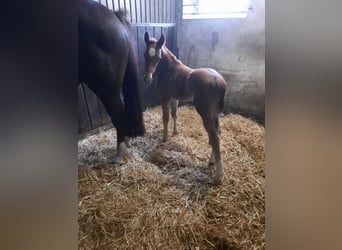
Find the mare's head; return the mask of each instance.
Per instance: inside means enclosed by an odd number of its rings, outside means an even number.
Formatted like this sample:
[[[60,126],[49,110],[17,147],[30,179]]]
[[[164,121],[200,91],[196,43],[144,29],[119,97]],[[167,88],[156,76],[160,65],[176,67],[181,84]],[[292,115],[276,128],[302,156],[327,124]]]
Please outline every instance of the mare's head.
[[[151,82],[153,78],[152,76],[155,71],[158,64],[162,58],[162,47],[164,46],[165,42],[165,37],[163,33],[158,41],[154,38],[150,38],[148,32],[145,32],[144,37],[145,42],[146,44],[146,48],[144,53],[145,63],[145,71],[144,78],[145,82],[149,83]]]

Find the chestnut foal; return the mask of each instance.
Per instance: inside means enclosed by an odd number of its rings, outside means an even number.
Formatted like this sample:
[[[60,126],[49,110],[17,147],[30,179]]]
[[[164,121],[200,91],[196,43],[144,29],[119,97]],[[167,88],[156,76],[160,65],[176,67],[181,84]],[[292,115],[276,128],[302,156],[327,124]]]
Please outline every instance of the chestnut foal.
[[[222,182],[223,172],[220,151],[220,136],[219,115],[222,111],[224,106],[224,98],[226,90],[226,83],[222,75],[213,69],[209,68],[205,68],[193,69],[185,65],[173,55],[171,51],[165,46],[165,38],[162,33],[160,39],[150,38],[148,32],[145,32],[144,38],[146,45],[146,49],[144,54],[145,60],[145,73],[144,78],[145,82],[151,82],[154,72],[158,79],[158,86],[160,90],[163,114],[163,120],[164,132],[163,141],[168,141],[168,127],[170,104],[171,102],[171,113],[174,123],[173,133],[178,133],[176,124],[177,118],[177,112],[178,100],[186,101],[191,100],[197,111],[201,117],[209,138],[209,143],[212,149],[208,164],[209,166],[216,165],[215,175],[212,182],[218,184]]]

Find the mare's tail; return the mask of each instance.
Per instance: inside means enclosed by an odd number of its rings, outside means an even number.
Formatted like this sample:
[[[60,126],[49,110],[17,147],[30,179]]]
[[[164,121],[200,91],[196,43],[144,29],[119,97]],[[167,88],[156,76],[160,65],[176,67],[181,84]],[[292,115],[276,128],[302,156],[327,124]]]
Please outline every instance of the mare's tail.
[[[125,116],[127,127],[125,128],[127,136],[135,137],[144,135],[145,131],[142,108],[141,103],[141,96],[139,82],[139,71],[137,59],[137,54],[135,50],[136,46],[135,42],[135,38],[133,37],[131,28],[128,21],[126,21],[125,24],[128,30],[129,37],[128,45],[129,43],[129,49],[128,60],[124,77],[122,87],[122,91],[124,99],[125,107]]]

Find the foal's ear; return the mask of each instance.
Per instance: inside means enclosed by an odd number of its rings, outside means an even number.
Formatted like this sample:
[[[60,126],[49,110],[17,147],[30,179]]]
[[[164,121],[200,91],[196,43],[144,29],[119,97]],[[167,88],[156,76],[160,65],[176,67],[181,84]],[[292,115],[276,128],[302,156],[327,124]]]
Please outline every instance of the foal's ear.
[[[162,48],[163,44],[164,46],[165,41],[165,37],[163,33],[162,33],[160,38],[157,42],[157,46],[158,48]]]
[[[149,35],[147,31],[146,31],[144,35],[144,39],[146,44],[148,45],[149,41]]]

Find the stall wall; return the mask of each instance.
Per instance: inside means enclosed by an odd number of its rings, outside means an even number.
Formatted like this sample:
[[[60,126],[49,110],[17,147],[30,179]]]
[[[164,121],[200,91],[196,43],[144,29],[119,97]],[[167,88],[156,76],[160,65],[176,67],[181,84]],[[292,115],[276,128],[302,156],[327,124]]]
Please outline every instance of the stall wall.
[[[186,64],[194,68],[205,67],[211,67],[219,71],[225,78],[228,84],[225,106],[225,113],[233,112],[242,114],[246,116],[251,117],[261,122],[264,122],[265,97],[265,0],[251,0],[251,7],[246,18],[238,19],[190,19],[181,20],[178,27],[178,36],[179,58]]]

